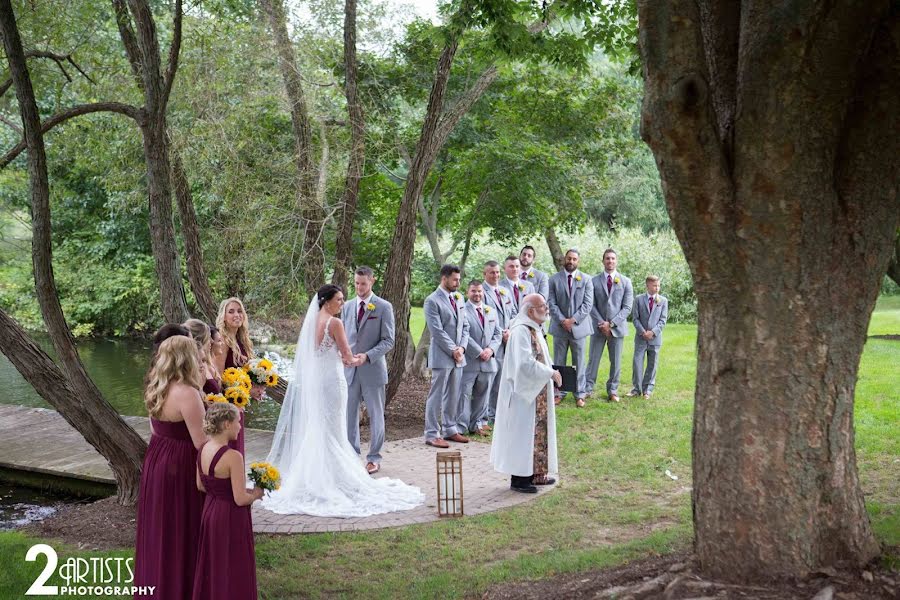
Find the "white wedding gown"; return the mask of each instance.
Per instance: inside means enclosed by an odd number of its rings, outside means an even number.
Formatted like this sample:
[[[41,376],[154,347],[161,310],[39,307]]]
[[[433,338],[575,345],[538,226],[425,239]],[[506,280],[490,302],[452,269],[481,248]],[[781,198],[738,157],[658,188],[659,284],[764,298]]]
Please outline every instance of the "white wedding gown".
[[[319,306],[314,296],[301,330],[293,372],[281,411],[271,451],[267,460],[279,468],[282,478],[281,488],[269,494],[261,503],[264,508],[280,514],[304,514],[326,517],[359,517],[411,509],[424,503],[424,496],[419,489],[396,479],[371,477],[347,439],[347,411],[348,389],[340,356],[326,325],[324,338],[319,346],[315,345],[315,325]]]

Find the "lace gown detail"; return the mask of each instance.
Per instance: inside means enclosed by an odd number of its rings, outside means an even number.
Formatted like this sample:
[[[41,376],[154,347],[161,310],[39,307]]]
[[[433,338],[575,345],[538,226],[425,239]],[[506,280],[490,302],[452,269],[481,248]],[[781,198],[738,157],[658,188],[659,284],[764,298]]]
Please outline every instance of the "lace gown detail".
[[[424,503],[424,496],[418,488],[390,478],[374,478],[368,474],[348,439],[346,418],[348,391],[342,363],[336,343],[329,331],[331,317],[326,325],[324,337],[314,349],[309,362],[295,361],[294,382],[306,378],[303,390],[299,395],[299,416],[292,410],[282,410],[275,436],[296,434],[299,439],[295,445],[285,445],[286,452],[269,458],[282,472],[282,487],[263,500],[262,506],[279,514],[305,514],[327,517],[359,517],[411,509]],[[284,418],[298,418],[303,427],[296,428],[280,422]]]

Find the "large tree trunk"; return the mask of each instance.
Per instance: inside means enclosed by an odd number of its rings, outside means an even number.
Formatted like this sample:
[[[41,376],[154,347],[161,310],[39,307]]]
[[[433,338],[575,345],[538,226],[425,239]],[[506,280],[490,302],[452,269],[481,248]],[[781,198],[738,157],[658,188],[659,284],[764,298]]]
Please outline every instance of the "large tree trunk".
[[[25,377],[109,462],[117,482],[119,501],[128,505],[136,500],[145,443],[120,417],[104,399],[82,364],[59,302],[52,266],[50,203],[49,181],[39,114],[10,0],[0,0],[0,31],[16,90],[28,152],[28,168],[31,187],[32,255],[37,297],[46,326],[57,354],[66,371],[66,376],[53,363],[6,314],[0,311],[0,338],[3,352]]]
[[[172,192],[166,117],[166,108],[177,68],[181,36],[181,0],[176,1],[173,23],[173,39],[166,72],[162,73],[160,51],[153,14],[146,0],[118,0],[112,0],[122,41],[137,82],[143,93],[146,119],[141,125],[147,175],[151,244],[160,285],[162,310],[166,321],[180,323],[190,317],[183,286],[172,215]],[[136,29],[131,28],[132,17]]]
[[[548,227],[545,231],[545,237],[556,272],[563,270],[565,258],[565,254],[560,244],[555,231],[552,227]]]
[[[363,174],[365,162],[365,118],[358,92],[358,79],[356,49],[356,0],[345,0],[344,43],[345,91],[351,130],[351,145],[345,185],[340,205],[341,214],[336,242],[335,263],[332,283],[343,287],[348,284],[352,258],[352,243],[353,227],[357,211],[360,183]]]
[[[409,295],[413,251],[416,233],[416,215],[419,201],[429,172],[438,154],[459,122],[498,76],[499,72],[495,66],[489,66],[477,79],[455,102],[452,106],[444,110],[443,105],[451,68],[459,43],[455,37],[447,43],[439,58],[423,124],[408,174],[392,240],[390,254],[384,280],[383,296],[394,305],[396,328],[395,345],[388,358],[389,378],[387,397],[391,399],[396,392],[405,373],[410,310]],[[472,10],[464,3],[460,10]]]
[[[739,4],[667,0],[645,0],[639,4],[640,40],[646,81],[641,133],[656,157],[671,218],[692,272],[699,305],[698,356],[693,441],[695,549],[703,570],[715,577],[736,580],[800,576],[839,563],[862,566],[878,554],[859,483],[854,449],[853,396],[867,326],[891,253],[900,214],[897,157],[900,153],[899,16],[888,1],[821,3],[757,3],[743,15]]]
[[[177,149],[171,148],[172,170],[172,181],[178,207],[184,244],[188,278],[195,298],[208,323],[215,323],[217,315],[217,304],[210,288],[204,265],[199,226],[189,181],[183,165],[180,153]]]
[[[260,0],[269,22],[290,108],[295,145],[298,176],[298,205],[304,226],[303,245],[303,283],[308,293],[314,292],[325,282],[324,267],[324,249],[322,237],[325,218],[324,207],[318,201],[316,190],[316,172],[312,148],[312,131],[299,70],[287,28],[287,20],[283,0]]]

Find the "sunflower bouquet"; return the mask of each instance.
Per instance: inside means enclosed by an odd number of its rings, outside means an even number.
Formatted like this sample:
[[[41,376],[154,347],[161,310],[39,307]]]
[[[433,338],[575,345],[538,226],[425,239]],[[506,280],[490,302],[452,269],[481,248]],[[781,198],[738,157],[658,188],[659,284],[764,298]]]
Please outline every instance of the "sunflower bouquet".
[[[274,364],[266,358],[254,359],[249,361],[243,366],[243,370],[249,377],[252,384],[270,387],[275,387],[278,383],[278,375],[274,368]]]
[[[280,488],[281,478],[278,469],[274,466],[267,462],[254,462],[250,464],[249,479],[253,482],[255,487],[268,491],[278,490]]]
[[[251,379],[249,375],[241,369],[233,368],[229,368],[224,371],[222,379],[224,390],[221,395],[226,401],[231,403],[241,409],[245,408],[249,402],[252,385]]]

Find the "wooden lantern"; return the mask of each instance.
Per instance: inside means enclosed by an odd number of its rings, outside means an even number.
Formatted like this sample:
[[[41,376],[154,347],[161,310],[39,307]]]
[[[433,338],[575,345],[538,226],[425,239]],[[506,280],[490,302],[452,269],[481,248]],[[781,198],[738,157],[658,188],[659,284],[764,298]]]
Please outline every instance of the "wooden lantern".
[[[449,452],[438,452],[436,456],[437,486],[437,501],[439,517],[460,517],[464,515],[463,498],[463,481],[461,452],[456,451]]]

